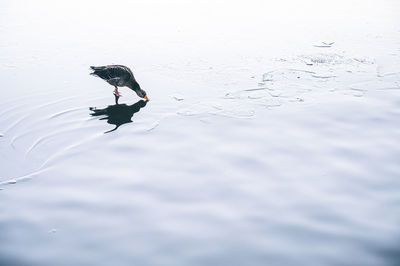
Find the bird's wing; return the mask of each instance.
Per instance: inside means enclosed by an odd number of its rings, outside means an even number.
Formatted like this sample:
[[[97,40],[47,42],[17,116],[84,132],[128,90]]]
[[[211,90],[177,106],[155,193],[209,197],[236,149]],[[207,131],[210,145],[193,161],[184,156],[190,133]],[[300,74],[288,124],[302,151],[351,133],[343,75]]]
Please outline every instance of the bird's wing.
[[[121,79],[120,77],[117,77],[109,79],[105,80],[111,85],[116,86],[121,86]]]
[[[131,73],[127,68],[122,66],[116,65],[108,65],[110,66],[90,67],[95,71],[91,74],[98,76],[103,79],[108,80],[116,78],[118,78],[122,80],[129,80]]]
[[[109,65],[111,66],[106,66],[108,67],[120,75],[125,77],[124,78],[125,80],[129,80],[130,78],[134,80],[134,76],[132,72],[128,67],[121,65]]]

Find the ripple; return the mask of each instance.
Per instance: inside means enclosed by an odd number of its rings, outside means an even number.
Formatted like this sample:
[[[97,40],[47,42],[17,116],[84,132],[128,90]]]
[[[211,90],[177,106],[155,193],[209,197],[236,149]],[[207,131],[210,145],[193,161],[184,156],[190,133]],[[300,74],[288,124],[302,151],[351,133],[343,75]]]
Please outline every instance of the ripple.
[[[11,185],[13,185],[19,182],[28,180],[39,174],[43,173],[49,169],[41,169],[34,172],[21,176],[14,178],[9,179],[5,181],[0,182],[0,186]]]
[[[29,111],[29,113],[26,113],[9,126],[4,130],[5,133],[9,131],[18,126],[27,120],[34,116],[37,111],[45,108],[48,107],[60,104],[61,103],[71,100],[78,97],[65,97],[65,98],[40,105]]]
[[[61,116],[65,115],[78,111],[86,109],[86,107],[80,107],[78,108],[73,108],[63,111],[61,111],[57,113],[50,116],[49,115],[49,119],[52,119],[57,118]]]

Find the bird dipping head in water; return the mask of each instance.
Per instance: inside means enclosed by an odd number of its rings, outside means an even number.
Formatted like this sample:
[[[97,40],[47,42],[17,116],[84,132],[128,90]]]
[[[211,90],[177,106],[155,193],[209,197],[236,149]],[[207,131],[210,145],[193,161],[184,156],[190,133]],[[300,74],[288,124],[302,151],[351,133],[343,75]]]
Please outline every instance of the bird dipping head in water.
[[[145,100],[149,101],[146,92],[140,88],[140,86],[137,81],[136,81],[132,72],[128,67],[121,65],[109,65],[105,66],[91,66],[90,68],[95,71],[90,75],[94,75],[100,77],[111,85],[115,87],[114,94],[118,97],[122,96],[121,95],[118,90],[118,87],[122,87],[126,86],[135,91],[138,96],[145,99]]]

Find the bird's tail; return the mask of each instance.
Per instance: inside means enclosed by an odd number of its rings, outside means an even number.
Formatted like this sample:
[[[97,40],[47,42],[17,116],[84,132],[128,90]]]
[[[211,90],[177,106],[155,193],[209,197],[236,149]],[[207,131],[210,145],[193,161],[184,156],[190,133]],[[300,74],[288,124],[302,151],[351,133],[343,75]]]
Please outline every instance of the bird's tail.
[[[105,69],[105,66],[96,66],[98,67],[94,66],[90,66],[90,69],[94,71],[95,72],[90,73],[90,75],[96,76],[100,76],[98,74],[100,71]]]
[[[107,67],[103,66],[90,66],[91,69],[95,71],[103,70]]]

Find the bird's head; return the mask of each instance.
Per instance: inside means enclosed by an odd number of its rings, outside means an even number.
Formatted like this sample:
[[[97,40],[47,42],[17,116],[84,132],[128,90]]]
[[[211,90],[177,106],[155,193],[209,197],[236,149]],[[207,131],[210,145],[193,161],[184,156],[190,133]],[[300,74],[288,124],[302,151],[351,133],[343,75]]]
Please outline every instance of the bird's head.
[[[148,97],[147,96],[145,91],[140,88],[136,90],[135,91],[139,97],[143,98],[147,101],[149,101]]]
[[[135,81],[132,82],[132,83],[127,86],[129,87],[136,92],[136,93],[139,97],[143,98],[147,101],[149,101],[148,96],[147,98],[146,92],[142,89],[141,88],[139,84]]]

